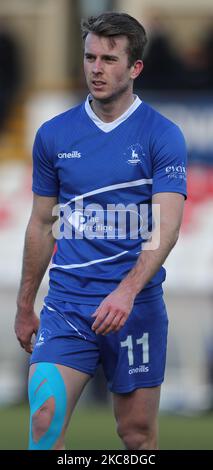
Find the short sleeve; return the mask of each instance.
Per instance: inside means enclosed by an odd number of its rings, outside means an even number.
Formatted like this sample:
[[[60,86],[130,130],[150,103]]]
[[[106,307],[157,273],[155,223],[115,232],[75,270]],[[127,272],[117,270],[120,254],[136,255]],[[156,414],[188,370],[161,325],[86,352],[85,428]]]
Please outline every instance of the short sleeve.
[[[54,167],[53,156],[50,156],[51,150],[48,146],[44,141],[44,136],[42,136],[42,126],[38,131],[36,135],[33,147],[33,183],[32,188],[33,192],[39,195],[44,196],[57,196],[59,192],[59,185],[56,168]]]
[[[152,152],[153,158],[153,184],[152,193],[155,194],[161,192],[175,192],[180,193],[187,197],[186,177],[187,173],[187,151],[184,137],[180,129],[173,123],[153,144]]]

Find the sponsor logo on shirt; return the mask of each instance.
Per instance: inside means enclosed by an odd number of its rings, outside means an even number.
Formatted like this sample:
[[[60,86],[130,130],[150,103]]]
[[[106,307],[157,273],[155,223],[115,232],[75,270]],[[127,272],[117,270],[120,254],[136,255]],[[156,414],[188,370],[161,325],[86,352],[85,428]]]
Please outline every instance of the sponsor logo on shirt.
[[[182,164],[178,165],[171,165],[166,167],[165,171],[168,177],[169,178],[171,179],[172,178],[186,180],[186,169],[184,165]]]
[[[75,150],[72,150],[74,151],[68,153],[62,152],[57,154],[58,158],[61,159],[74,159],[78,158],[77,159],[82,157],[82,155],[79,151]]]
[[[76,200],[73,209],[67,204],[57,204],[53,209],[53,214],[58,219],[53,223],[52,230],[52,234],[56,240],[67,239],[82,239],[86,238],[90,240],[96,239],[125,240],[137,239],[142,241],[142,250],[158,249],[160,241],[160,204],[152,204],[152,213],[150,218],[150,204],[141,204],[139,205],[132,203],[126,205],[122,203],[114,204],[106,204],[103,208],[100,204],[92,203],[85,205],[83,198]]]

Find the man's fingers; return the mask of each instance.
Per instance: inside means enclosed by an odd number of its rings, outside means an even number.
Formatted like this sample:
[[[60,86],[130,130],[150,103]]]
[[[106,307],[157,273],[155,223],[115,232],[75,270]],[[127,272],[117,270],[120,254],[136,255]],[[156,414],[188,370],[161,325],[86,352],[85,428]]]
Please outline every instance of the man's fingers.
[[[110,325],[106,328],[105,329],[102,333],[104,336],[111,332],[116,330],[116,328],[120,321],[120,316],[116,315]]]
[[[31,344],[26,344],[24,347],[25,351],[29,353],[33,353],[32,352],[33,349]]]
[[[114,311],[107,315],[105,319],[102,323],[96,330],[96,334],[101,334],[105,335],[108,334],[108,333],[116,330],[118,325],[120,324],[122,317],[123,319],[123,324],[125,323],[126,319],[126,317],[124,317],[124,312],[118,311],[119,310],[115,311]]]
[[[92,325],[92,330],[95,331],[101,324],[105,318],[108,312],[109,308],[105,305],[101,306],[103,307],[99,307],[97,314],[96,318],[93,324]]]
[[[103,321],[98,327],[97,325],[96,332],[98,334],[102,333],[101,334],[107,329],[111,327],[112,322],[115,315],[115,313],[113,312],[109,313],[108,314]]]
[[[99,333],[102,334],[104,336],[111,332],[118,332],[124,325],[127,319],[125,316],[121,315],[116,315],[111,323],[108,327],[104,329],[104,324],[102,325],[101,326],[97,331],[98,335]]]
[[[100,305],[91,316],[94,317],[96,317],[101,309]]]
[[[20,345],[26,352],[31,353],[32,353],[33,349],[33,347],[31,343],[30,344],[28,343],[24,343],[20,341],[19,340]]]
[[[110,300],[103,301],[92,315],[92,317],[95,317],[95,320],[91,327],[93,331],[97,334],[101,334],[105,335],[113,331],[115,332],[120,330],[120,329],[125,323],[127,319],[131,309],[124,307],[122,308],[118,306],[118,302],[114,302]]]
[[[33,349],[33,347],[31,341],[31,336],[29,339],[25,339],[25,340],[18,338],[19,343],[22,348],[25,349],[26,352],[31,353]]]
[[[117,325],[114,330],[114,332],[118,332],[124,325],[126,321],[127,320],[123,317],[122,317]]]

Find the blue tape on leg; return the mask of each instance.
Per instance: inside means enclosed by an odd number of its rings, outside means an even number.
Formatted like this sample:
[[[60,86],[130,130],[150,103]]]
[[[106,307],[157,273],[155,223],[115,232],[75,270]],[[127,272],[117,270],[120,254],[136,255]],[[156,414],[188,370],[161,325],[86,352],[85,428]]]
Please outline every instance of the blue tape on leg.
[[[30,435],[29,450],[46,450],[51,449],[60,436],[64,423],[66,414],[67,400],[66,388],[62,377],[58,369],[54,364],[41,362],[43,363],[38,363],[35,371],[29,383],[29,398],[31,410],[30,423]],[[54,414],[49,428],[45,434],[36,442],[34,442],[32,434],[32,416],[50,397],[54,397],[55,405]]]

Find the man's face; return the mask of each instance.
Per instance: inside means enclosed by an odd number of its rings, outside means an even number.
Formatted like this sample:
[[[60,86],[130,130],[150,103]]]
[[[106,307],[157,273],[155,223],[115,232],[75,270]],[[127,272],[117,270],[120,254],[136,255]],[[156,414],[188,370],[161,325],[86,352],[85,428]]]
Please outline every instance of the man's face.
[[[132,80],[134,77],[134,66],[130,67],[128,65],[128,58],[127,51],[128,41],[127,37],[123,36],[113,37],[113,44],[109,38],[103,37],[89,32],[85,40],[84,61],[84,68],[87,85],[91,94],[95,99],[106,102],[111,101],[132,87]]]

